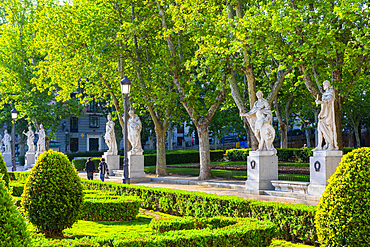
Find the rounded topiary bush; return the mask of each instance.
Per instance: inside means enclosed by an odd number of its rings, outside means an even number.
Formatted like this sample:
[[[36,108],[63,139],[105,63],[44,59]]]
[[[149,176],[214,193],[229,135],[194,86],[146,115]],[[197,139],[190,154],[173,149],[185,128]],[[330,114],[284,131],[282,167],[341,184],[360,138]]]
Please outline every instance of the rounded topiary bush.
[[[30,240],[30,236],[26,226],[26,222],[17,209],[13,202],[8,190],[6,189],[2,180],[0,180],[0,246],[15,246],[19,247],[24,246],[29,246]]]
[[[344,156],[341,161],[334,174],[332,175],[319,203],[315,218],[315,224],[317,231],[319,241],[325,246],[367,246],[370,242],[370,148],[360,148]]]
[[[31,170],[25,185],[24,191],[22,195],[22,207],[25,215],[30,222],[35,225],[40,232],[44,233],[46,237],[59,237],[63,236],[63,230],[72,226],[78,219],[80,208],[83,202],[83,188],[78,174],[71,164],[66,155],[52,150],[40,154],[35,165]]]
[[[5,182],[5,186],[8,187],[9,183],[9,176],[7,172],[7,168],[4,161],[3,157],[0,153],[0,179],[2,178]]]

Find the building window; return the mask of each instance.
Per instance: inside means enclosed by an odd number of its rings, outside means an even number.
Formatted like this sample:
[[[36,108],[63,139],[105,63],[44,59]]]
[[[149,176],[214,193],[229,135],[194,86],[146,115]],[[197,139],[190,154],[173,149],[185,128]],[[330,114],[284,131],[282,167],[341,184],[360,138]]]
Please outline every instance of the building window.
[[[70,120],[70,132],[74,133],[77,132],[78,132],[78,118],[76,117],[71,117]]]
[[[78,143],[78,138],[71,138],[70,141],[70,151],[73,152],[78,152],[78,147],[79,141]]]
[[[89,118],[89,127],[92,128],[99,128],[99,116],[97,115],[90,115]]]

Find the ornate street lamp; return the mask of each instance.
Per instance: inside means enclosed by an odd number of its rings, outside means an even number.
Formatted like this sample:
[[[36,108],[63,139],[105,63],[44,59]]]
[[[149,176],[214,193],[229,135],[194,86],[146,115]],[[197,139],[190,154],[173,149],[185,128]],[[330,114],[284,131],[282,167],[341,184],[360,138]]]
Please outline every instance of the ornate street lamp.
[[[11,117],[13,121],[12,132],[12,171],[16,171],[15,153],[15,121],[17,118],[18,111],[14,108],[11,111]]]
[[[131,82],[127,77],[128,76],[124,76],[124,77],[120,82],[122,95],[124,98],[124,164],[123,166],[124,170],[124,174],[123,183],[130,184],[130,179],[128,175],[128,167],[127,148],[127,102],[128,96],[130,92]]]
[[[67,145],[69,144],[69,140],[68,136],[69,132],[67,128],[65,131],[65,153],[67,153]]]

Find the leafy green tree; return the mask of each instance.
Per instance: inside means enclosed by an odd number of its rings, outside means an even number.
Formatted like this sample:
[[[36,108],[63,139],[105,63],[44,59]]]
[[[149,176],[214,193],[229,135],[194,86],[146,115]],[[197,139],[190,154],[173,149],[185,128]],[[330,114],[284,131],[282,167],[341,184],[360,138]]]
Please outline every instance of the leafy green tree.
[[[181,103],[189,115],[192,121],[196,127],[199,139],[200,163],[200,170],[199,179],[202,180],[211,177],[210,161],[209,134],[209,125],[217,110],[225,98],[225,92],[227,69],[227,62],[221,51],[214,51],[205,53],[200,44],[199,36],[204,42],[207,37],[212,37],[213,33],[212,28],[214,24],[212,18],[212,14],[209,10],[207,5],[200,5],[190,1],[186,3],[174,1],[162,1],[156,0],[163,30],[163,38],[167,41],[168,49],[172,65],[172,70],[173,80]],[[215,4],[213,8],[220,10]],[[198,13],[195,15],[186,13]]]
[[[40,84],[38,88],[32,81],[35,77],[35,66],[43,59],[43,55],[34,47],[35,39],[34,30],[35,13],[37,6],[36,1],[26,0],[20,0],[12,1],[4,0],[0,7],[3,9],[1,18],[3,22],[0,26],[0,93],[2,96],[0,100],[0,108],[4,109],[2,118],[6,121],[10,121],[10,109],[14,107],[19,111],[17,126],[18,134],[27,128],[25,121],[35,124],[37,129],[41,122],[49,131],[48,133],[51,138],[60,124],[61,119],[69,117],[70,112],[79,114],[81,107],[73,100],[61,102],[56,102],[55,97],[59,87],[55,86],[49,90],[44,90]]]

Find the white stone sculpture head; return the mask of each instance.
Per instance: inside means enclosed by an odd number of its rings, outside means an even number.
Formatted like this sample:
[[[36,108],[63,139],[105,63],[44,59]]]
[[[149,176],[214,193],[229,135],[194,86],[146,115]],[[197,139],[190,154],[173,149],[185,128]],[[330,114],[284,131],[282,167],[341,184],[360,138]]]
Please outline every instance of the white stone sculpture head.
[[[32,126],[30,126],[27,128],[31,131],[32,130]]]
[[[111,113],[109,113],[107,117],[108,121],[111,121],[112,120]]]
[[[263,99],[263,93],[261,91],[257,91],[256,95],[258,99]]]
[[[4,130],[4,135],[7,134],[7,130]]]
[[[43,129],[43,124],[40,124],[40,129]]]
[[[132,117],[134,114],[134,110],[132,108],[129,112],[129,115]]]
[[[330,82],[327,80],[326,79],[323,83],[323,89],[326,90],[329,88],[330,88]]]

